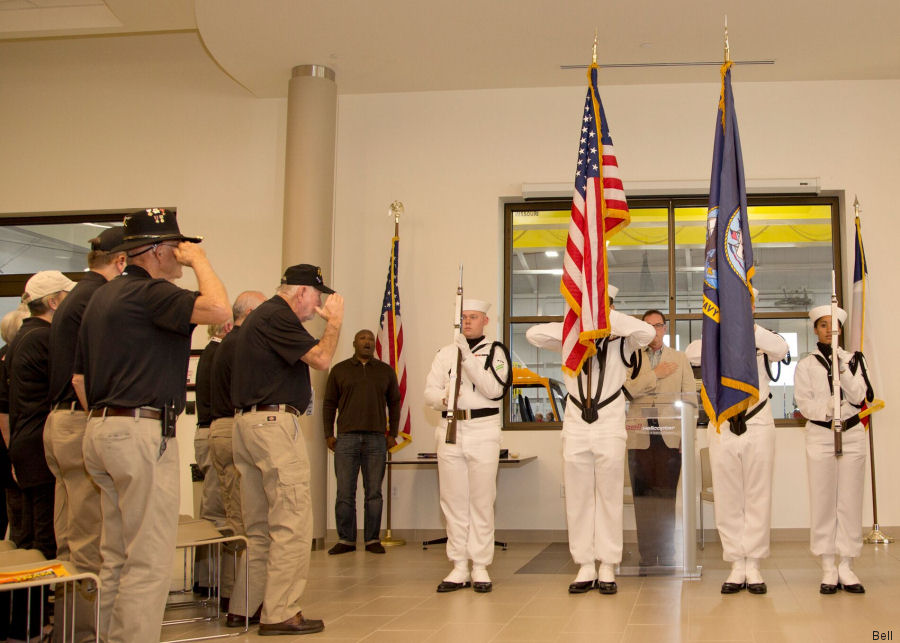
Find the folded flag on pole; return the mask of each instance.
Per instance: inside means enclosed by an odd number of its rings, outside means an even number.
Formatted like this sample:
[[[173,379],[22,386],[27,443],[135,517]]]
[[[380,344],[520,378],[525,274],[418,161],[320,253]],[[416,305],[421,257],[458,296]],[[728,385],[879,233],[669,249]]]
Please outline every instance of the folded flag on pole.
[[[877,385],[878,368],[876,359],[877,355],[874,346],[874,339],[867,321],[867,297],[869,293],[869,277],[861,234],[861,225],[858,215],[855,219],[855,252],[854,279],[852,293],[852,305],[848,336],[848,348],[851,352],[862,351],[867,363],[868,377],[873,386]],[[884,407],[884,400],[876,399],[870,402],[864,401],[860,414],[864,424],[868,425],[868,415]]]
[[[597,80],[599,66],[595,62],[588,70],[589,83],[582,120],[573,201],[560,290],[566,302],[563,331],[562,371],[575,376],[586,360],[596,353],[595,341],[610,334],[606,240],[629,223],[630,218],[612,140],[599,94]]]
[[[404,346],[397,273],[398,268],[399,236],[392,237],[391,254],[378,334],[376,338],[376,356],[393,368],[397,376],[401,399],[401,412],[399,426],[397,449],[406,446],[411,440],[411,428],[407,390],[406,360],[403,350]]]
[[[754,272],[741,148],[731,85],[731,62],[727,61],[721,68],[722,85],[716,123],[707,223],[703,296],[702,351],[701,371],[703,384],[701,398],[710,421],[718,428],[720,424],[757,403],[759,396],[752,302],[753,298],[750,282]]]

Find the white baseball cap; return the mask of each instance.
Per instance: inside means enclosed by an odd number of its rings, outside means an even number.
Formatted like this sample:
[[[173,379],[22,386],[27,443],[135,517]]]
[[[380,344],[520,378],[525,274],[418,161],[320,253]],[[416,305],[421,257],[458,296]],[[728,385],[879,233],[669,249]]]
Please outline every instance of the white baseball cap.
[[[42,271],[35,274],[26,282],[24,295],[21,300],[25,303],[29,303],[37,301],[49,295],[62,291],[70,291],[75,287],[76,283],[65,276],[62,272],[54,270]]]

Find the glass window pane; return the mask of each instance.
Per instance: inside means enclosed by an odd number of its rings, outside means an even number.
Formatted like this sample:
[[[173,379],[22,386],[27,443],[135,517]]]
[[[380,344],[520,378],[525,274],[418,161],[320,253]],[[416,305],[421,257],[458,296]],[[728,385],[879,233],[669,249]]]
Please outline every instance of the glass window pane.
[[[85,269],[89,240],[114,224],[86,223],[67,223],[63,224],[0,226],[0,274],[32,274],[41,270],[59,270],[63,272],[78,272]]]
[[[565,401],[565,391],[562,381],[560,353],[539,349],[529,344],[525,336],[526,331],[533,324],[523,323],[511,324],[511,336],[510,347],[513,365],[513,384],[509,397],[509,416],[506,421],[510,423],[541,422],[561,422]]]
[[[629,314],[639,315],[649,309],[668,310],[668,208],[630,208],[631,223],[608,240],[607,253],[607,264],[609,272],[609,282],[620,289],[615,302],[617,311]]]
[[[510,253],[511,269],[511,316],[563,316],[563,300],[560,290],[564,250],[567,238],[570,210],[536,211],[532,209],[512,212],[512,235]]]

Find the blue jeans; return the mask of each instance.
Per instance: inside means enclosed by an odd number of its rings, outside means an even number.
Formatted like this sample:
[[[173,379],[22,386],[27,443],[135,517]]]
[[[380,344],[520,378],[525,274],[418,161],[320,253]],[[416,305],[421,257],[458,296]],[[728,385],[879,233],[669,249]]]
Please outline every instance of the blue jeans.
[[[334,454],[334,465],[337,484],[335,510],[337,533],[340,541],[349,544],[355,544],[357,536],[356,497],[357,481],[361,469],[365,496],[364,525],[364,538],[366,544],[379,541],[383,499],[381,487],[385,471],[386,453],[386,438],[382,432],[354,432],[338,434]]]

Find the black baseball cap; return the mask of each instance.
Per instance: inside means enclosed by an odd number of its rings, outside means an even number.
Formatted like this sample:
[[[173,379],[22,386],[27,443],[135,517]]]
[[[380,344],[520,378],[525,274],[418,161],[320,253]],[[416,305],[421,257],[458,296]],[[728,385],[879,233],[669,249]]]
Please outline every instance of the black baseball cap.
[[[121,247],[123,244],[124,230],[124,226],[113,226],[101,232],[99,236],[94,238],[89,241],[90,245],[92,251],[103,251],[108,253],[119,252],[123,249]]]
[[[286,269],[280,283],[286,285],[300,285],[313,286],[323,293],[328,294],[336,292],[325,285],[320,267],[309,264],[298,264],[300,265],[291,266]]]

